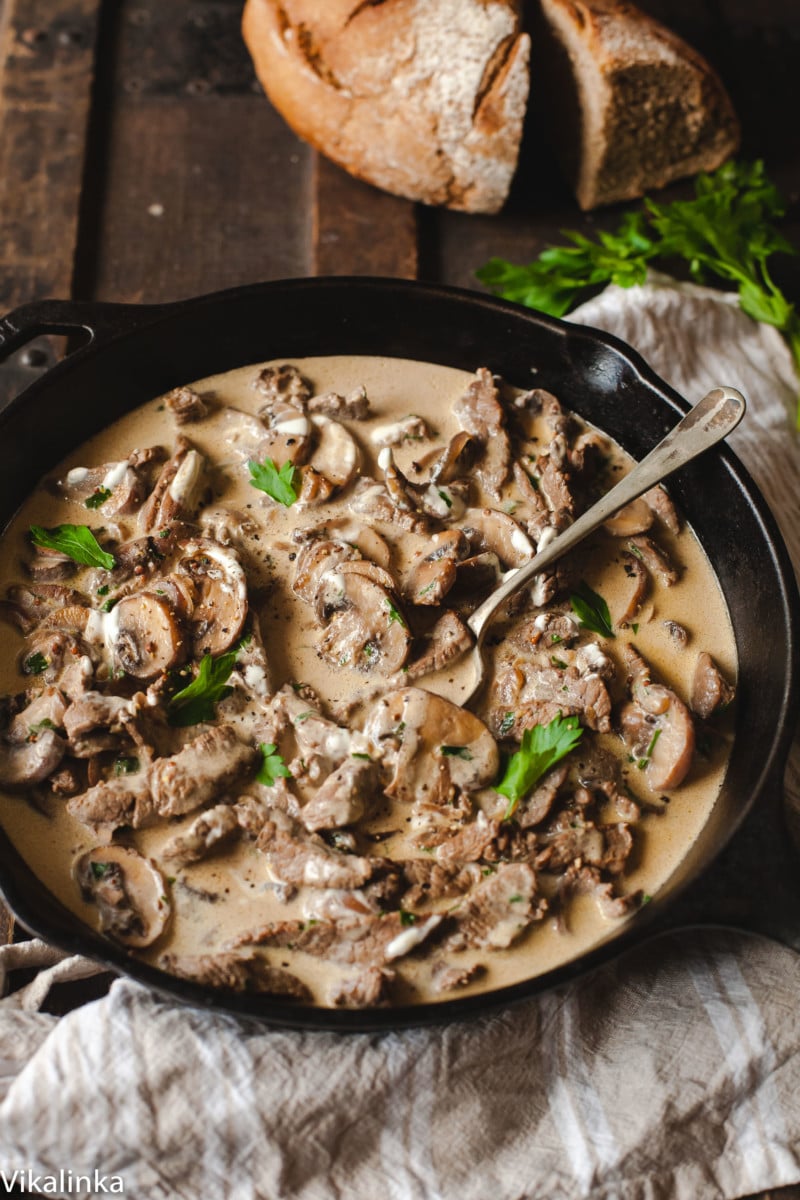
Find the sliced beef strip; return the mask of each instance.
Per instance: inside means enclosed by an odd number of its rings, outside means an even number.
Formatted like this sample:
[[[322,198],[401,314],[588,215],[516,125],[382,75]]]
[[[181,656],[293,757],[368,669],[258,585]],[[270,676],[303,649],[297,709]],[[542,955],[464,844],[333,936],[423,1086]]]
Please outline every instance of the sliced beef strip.
[[[388,1006],[391,1001],[391,986],[396,977],[395,972],[379,967],[369,967],[356,975],[336,982],[330,988],[328,994],[328,1003],[335,1007],[342,1007],[354,1009],[362,1009]]]
[[[266,409],[278,402],[291,404],[304,411],[313,391],[311,383],[305,378],[297,367],[289,364],[284,364],[277,366],[269,366],[259,371],[251,386],[265,398]]]
[[[324,888],[357,889],[387,866],[386,860],[343,853],[331,848],[319,838],[307,835],[294,835],[292,830],[279,825],[273,820],[265,823],[258,837],[256,845],[263,853],[273,876],[278,882],[295,886],[306,886]]]
[[[544,775],[539,783],[519,804],[514,815],[520,828],[527,829],[541,824],[551,812],[558,792],[565,782],[568,771],[567,765],[562,763],[554,767]]]
[[[285,947],[335,962],[379,967],[416,949],[440,924],[442,918],[434,915],[410,924],[399,911],[382,915],[365,917],[351,921],[307,923],[298,921],[272,923],[261,928],[242,935],[235,940],[234,945],[261,945]]]
[[[667,587],[673,586],[679,578],[679,574],[666,552],[652,539],[644,535],[628,538],[628,545],[630,549],[644,564],[650,573]]]
[[[187,830],[169,840],[161,851],[163,857],[173,861],[178,865],[185,865],[204,859],[220,846],[226,844],[242,830],[235,807],[227,804],[218,804],[199,815],[191,824]]]
[[[5,739],[14,743],[25,742],[46,728],[61,729],[64,725],[64,718],[67,707],[66,699],[60,689],[47,685],[42,691],[32,698],[28,704],[11,719],[5,732]]]
[[[184,386],[175,388],[165,396],[165,406],[174,416],[176,424],[180,426],[202,420],[209,414],[210,408],[206,401],[195,391],[191,387]]]
[[[565,873],[562,881],[560,893],[562,901],[573,895],[592,895],[603,917],[610,920],[620,919],[638,910],[641,906],[643,899],[643,892],[639,890],[624,896],[617,895],[611,882],[603,879],[598,867],[576,864]]]
[[[591,729],[605,733],[611,732],[611,699],[604,682],[596,675],[581,675],[573,665],[564,670],[553,668],[534,669],[527,674],[519,695],[519,705],[517,711],[517,727],[524,730],[538,724],[547,724],[560,712],[563,716],[577,715],[582,723]]]
[[[117,735],[126,735],[134,719],[130,702],[122,697],[91,691],[69,704],[63,715],[63,723],[67,736],[70,752],[78,758],[88,758],[99,749],[111,748],[120,743]],[[97,730],[109,736],[98,739]]]
[[[701,652],[698,657],[693,678],[690,703],[691,709],[704,720],[709,719],[715,712],[731,703],[735,694],[735,688],[725,680],[713,659],[707,652]]]
[[[157,760],[151,769],[150,786],[156,811],[162,816],[176,816],[185,814],[203,805],[241,781],[255,769],[260,753],[239,740],[233,727],[222,725],[208,729],[186,745],[178,754]]]
[[[351,757],[343,761],[323,784],[309,803],[302,808],[301,818],[306,828],[313,832],[325,829],[335,829],[350,825],[362,819],[370,810],[380,795],[377,763]]]
[[[506,948],[534,921],[540,919],[546,910],[546,902],[538,896],[534,870],[525,863],[500,864],[494,874],[487,876],[450,916],[456,923],[456,929],[444,941],[445,951],[481,948]]]
[[[137,773],[114,776],[101,781],[87,791],[70,799],[67,804],[68,812],[100,836],[110,837],[114,830],[123,826],[129,826],[135,829],[151,823],[155,815],[149,784],[149,769]]]
[[[440,959],[434,964],[431,975],[431,980],[434,991],[438,994],[462,988],[482,977],[486,972],[486,968],[483,964],[477,963],[466,966],[452,964],[444,959]]]
[[[57,583],[42,583],[34,586],[16,584],[8,588],[6,594],[7,600],[0,603],[0,617],[18,629],[25,635],[29,634],[52,612],[61,608],[85,605],[89,602],[84,594],[76,590]]]
[[[681,527],[681,522],[674,505],[670,497],[662,485],[658,484],[644,494],[642,498],[670,532],[676,535],[680,533]]]
[[[629,551],[622,551],[621,556],[624,570],[627,577],[632,580],[631,593],[626,606],[620,618],[621,622],[626,625],[633,621],[646,598],[650,584],[650,574],[641,554],[635,554]]]
[[[313,997],[306,985],[294,975],[282,968],[273,966],[258,954],[244,955],[233,953],[221,953],[198,955],[181,955],[169,953],[161,956],[159,966],[169,973],[205,986],[240,991],[251,991],[303,1001],[310,1001]]]
[[[310,397],[307,402],[306,409],[311,414],[319,414],[338,419],[357,420],[366,420],[372,415],[369,400],[364,386],[360,385],[344,396],[331,392]]]
[[[385,484],[363,475],[356,483],[349,498],[348,506],[352,512],[360,517],[365,517],[414,533],[427,534],[437,527],[437,520],[426,513],[418,511],[414,508],[402,508],[397,505],[387,490]]]
[[[436,862],[446,868],[452,868],[464,863],[476,862],[484,858],[487,851],[499,833],[499,822],[490,819],[480,810],[475,820],[466,824],[453,835],[438,845],[434,853]]]
[[[406,673],[409,680],[415,680],[435,671],[441,670],[458,660],[471,649],[474,640],[471,631],[456,613],[447,609],[438,620],[428,635],[423,652],[409,664]]]
[[[441,864],[432,857],[405,860],[398,864],[401,868],[403,881],[407,886],[407,890],[403,892],[401,906],[404,910],[414,910],[445,899],[462,895],[482,879],[481,868],[474,863],[465,865],[447,866]]]
[[[483,444],[483,451],[475,466],[475,470],[481,483],[491,495],[497,498],[510,470],[511,454],[508,436],[504,426],[504,413],[498,397],[498,389],[491,372],[486,368],[479,368],[463,395],[455,403],[453,412],[462,430],[478,439]]]

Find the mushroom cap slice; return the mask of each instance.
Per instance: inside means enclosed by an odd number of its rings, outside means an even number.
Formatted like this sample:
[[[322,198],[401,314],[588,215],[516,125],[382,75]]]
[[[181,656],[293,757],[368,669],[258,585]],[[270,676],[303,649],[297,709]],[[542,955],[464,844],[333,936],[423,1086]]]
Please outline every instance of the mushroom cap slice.
[[[629,537],[643,533],[650,529],[653,523],[655,514],[652,509],[643,498],[639,497],[620,509],[610,518],[604,522],[604,528],[615,537]]]
[[[124,945],[136,948],[148,946],[161,935],[171,914],[165,879],[156,866],[133,849],[116,845],[95,848],[76,859],[74,875],[84,898],[98,907],[102,931]]]
[[[112,659],[113,667],[139,680],[150,680],[181,662],[186,657],[187,641],[166,599],[150,592],[141,592],[124,598],[113,608]]]
[[[217,655],[225,651],[240,637],[248,612],[247,583],[245,573],[234,550],[229,547],[223,547],[212,540],[199,538],[187,542],[184,547],[184,555],[177,565],[174,578],[188,577],[194,586],[193,609],[189,618],[189,628],[194,656]]]
[[[387,694],[372,707],[365,723],[364,733],[383,748],[383,759],[394,771],[386,793],[408,802],[417,800],[447,802],[455,787],[468,791],[488,785],[496,778],[499,764],[498,748],[494,738],[484,723],[471,712],[421,688],[409,687]]]
[[[317,444],[308,461],[311,468],[328,480],[335,490],[341,490],[355,477],[360,463],[360,453],[356,442],[344,425],[323,415],[315,414],[310,418],[316,434]]]
[[[388,571],[391,563],[391,551],[385,539],[373,529],[347,517],[341,517],[326,522],[325,527],[327,534],[356,548],[367,559]]]
[[[43,728],[36,735],[34,740],[11,744],[4,742],[0,743],[0,786],[13,790],[30,787],[46,780],[60,764],[66,749],[66,742],[53,729]]]
[[[322,576],[347,560],[359,560],[359,552],[353,545],[341,540],[330,540],[324,537],[310,540],[304,545],[297,558],[295,565],[295,574],[292,586],[293,591],[309,604],[314,605]]]
[[[334,570],[325,575],[328,602],[328,624],[320,642],[320,650],[324,657],[336,665],[346,665],[363,672],[375,671],[382,675],[391,674],[400,669],[407,659],[412,638],[406,624],[386,589],[363,574],[344,574]]]
[[[691,766],[695,745],[695,729],[690,711],[680,698],[666,686],[652,683],[648,666],[632,645],[627,645],[623,651],[628,669],[628,686],[633,701],[624,705],[620,713],[620,725],[623,737],[639,759],[649,787],[655,792],[670,790],[682,784]]]
[[[527,535],[516,521],[507,514],[493,508],[468,508],[460,524],[472,544],[475,551],[493,551],[506,569],[522,566],[533,557],[534,549]]]

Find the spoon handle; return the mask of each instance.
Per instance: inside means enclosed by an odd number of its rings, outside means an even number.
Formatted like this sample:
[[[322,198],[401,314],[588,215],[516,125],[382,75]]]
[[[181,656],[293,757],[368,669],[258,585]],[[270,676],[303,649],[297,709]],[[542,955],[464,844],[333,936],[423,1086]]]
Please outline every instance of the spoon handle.
[[[501,584],[470,617],[468,624],[480,643],[484,632],[496,610],[504,601],[532,578],[565,554],[616,512],[726,436],[734,429],[744,415],[746,405],[744,397],[735,388],[717,387],[696,404],[651,452],[595,504],[523,566],[508,574]]]

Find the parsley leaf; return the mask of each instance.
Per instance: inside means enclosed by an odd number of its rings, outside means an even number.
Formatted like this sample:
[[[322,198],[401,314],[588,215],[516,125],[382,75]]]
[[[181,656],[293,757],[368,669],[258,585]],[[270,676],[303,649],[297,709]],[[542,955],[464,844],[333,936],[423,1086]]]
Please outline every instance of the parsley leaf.
[[[140,769],[140,762],[139,757],[131,756],[117,758],[114,763],[114,773],[116,776],[137,773]]]
[[[31,540],[35,546],[55,550],[84,565],[112,570],[116,564],[114,556],[102,550],[90,528],[82,525],[63,524],[48,530],[38,526],[30,526]]]
[[[448,745],[440,745],[440,752],[442,756],[451,757],[457,757],[471,762],[473,756],[466,746]]]
[[[768,260],[775,253],[793,254],[797,252],[774,225],[785,212],[784,200],[765,174],[763,162],[728,162],[712,173],[700,173],[694,181],[695,198],[662,205],[645,196],[641,208],[625,213],[615,233],[599,232],[594,240],[575,232],[561,231],[568,244],[547,247],[533,263],[520,267],[495,257],[475,274],[494,294],[559,317],[571,310],[586,288],[612,283],[625,287],[643,283],[650,263],[684,259],[693,278],[702,283],[711,276],[736,286],[741,309],[751,318],[775,326],[784,336],[800,370],[800,315],[771,278]],[[796,418],[800,429],[800,403]]]
[[[298,498],[298,492],[295,485],[299,471],[288,461],[278,469],[271,458],[266,458],[262,465],[251,459],[247,463],[251,476],[250,482],[253,486],[267,494],[277,502],[287,507],[291,506]]]
[[[500,782],[494,789],[509,800],[503,820],[507,821],[511,819],[520,801],[550,769],[574,749],[581,740],[582,732],[577,716],[563,718],[560,713],[546,725],[538,725],[524,732],[520,749],[509,758]]]
[[[238,644],[235,648],[215,658],[207,653],[200,661],[197,675],[188,685],[173,695],[168,706],[169,723],[173,726],[184,727],[215,719],[215,705],[233,691],[228,683],[239,649]]]
[[[263,760],[262,765],[256,777],[257,781],[267,786],[273,786],[278,778],[292,778],[291,774],[281,754],[277,752],[277,746],[273,743],[260,744]]]
[[[388,597],[386,597],[385,602],[388,607],[389,615],[389,623],[396,622],[404,628],[407,628],[406,623],[399,611]]]
[[[582,580],[570,597],[570,603],[579,620],[581,626],[599,634],[611,638],[615,637],[608,606],[604,598],[593,590]]]
[[[49,663],[45,656],[37,651],[28,656],[23,662],[22,667],[23,674],[32,675],[40,674],[47,669]]]

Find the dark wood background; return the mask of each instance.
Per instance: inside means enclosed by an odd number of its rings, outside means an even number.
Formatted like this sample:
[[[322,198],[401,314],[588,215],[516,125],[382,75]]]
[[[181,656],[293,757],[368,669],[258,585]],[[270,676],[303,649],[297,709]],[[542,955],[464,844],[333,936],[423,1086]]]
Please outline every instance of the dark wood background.
[[[271,108],[257,82],[238,30],[242,0],[0,0],[0,313],[27,301],[50,296],[121,301],[164,301],[260,280],[314,274],[383,274],[475,286],[473,271],[494,254],[528,262],[565,227],[588,230],[617,223],[619,209],[582,216],[533,130],[526,130],[519,169],[506,210],[492,218],[422,208],[354,181],[300,142]],[[727,84],[743,124],[742,156],[762,158],[789,201],[786,234],[800,246],[800,3],[796,0],[641,0],[643,5],[707,55]],[[795,861],[780,824],[780,783],[776,780],[769,803],[748,823],[698,896],[686,901],[687,920],[703,915],[766,931],[800,947],[800,892]],[[0,399],[17,391],[53,362],[61,346],[42,338],[0,367]],[[800,301],[800,260],[784,258],[775,274],[790,296]],[[0,941],[22,936],[0,905]],[[90,995],[85,986],[55,1001],[63,1008]],[[781,1191],[784,1200],[800,1200],[800,1187]],[[685,194],[678,184],[664,198]]]

